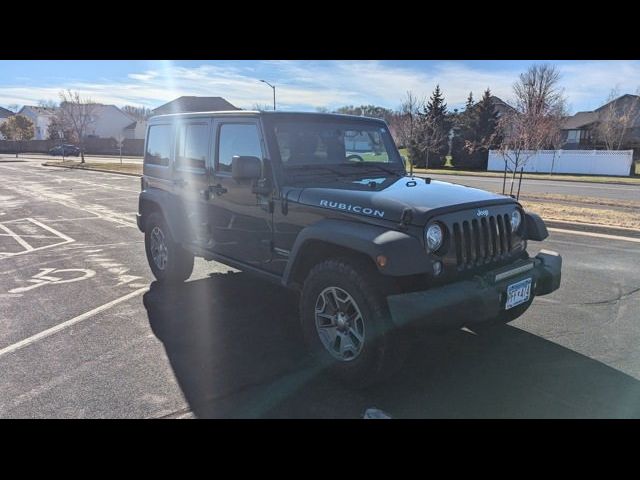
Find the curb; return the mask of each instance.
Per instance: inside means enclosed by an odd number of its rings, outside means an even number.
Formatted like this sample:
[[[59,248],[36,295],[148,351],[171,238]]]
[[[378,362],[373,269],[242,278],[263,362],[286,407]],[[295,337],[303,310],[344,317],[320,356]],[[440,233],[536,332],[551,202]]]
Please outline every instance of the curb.
[[[49,164],[45,162],[40,165],[50,167],[62,168],[86,171],[94,171],[104,173],[109,173],[113,174],[129,176],[140,177],[143,175],[134,173],[126,172],[122,172],[110,170],[90,168],[73,166]]]
[[[543,220],[548,227],[555,228],[561,228],[587,232],[621,236],[640,239],[640,230],[623,227],[614,227],[587,223],[573,222],[568,222],[556,220]]]

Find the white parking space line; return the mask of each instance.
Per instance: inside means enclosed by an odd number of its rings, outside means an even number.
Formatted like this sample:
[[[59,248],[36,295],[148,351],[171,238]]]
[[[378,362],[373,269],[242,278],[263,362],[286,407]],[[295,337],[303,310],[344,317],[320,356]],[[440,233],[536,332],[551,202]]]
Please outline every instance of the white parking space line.
[[[32,218],[26,218],[22,219],[16,219],[8,221],[3,224],[0,224],[0,228],[4,230],[26,249],[19,252],[0,252],[0,260],[38,251],[51,248],[53,247],[75,242],[74,239]],[[60,242],[35,248],[30,245],[19,235],[7,228],[5,224],[18,222],[24,220],[28,221],[53,234],[62,241]]]
[[[25,251],[30,251],[34,250],[34,247],[33,247],[24,240],[17,234],[4,225],[0,223],[0,229],[2,229],[3,230],[25,249]]]
[[[640,238],[637,238],[621,236],[605,234],[589,232],[556,228],[549,227],[547,231],[585,236],[599,238],[624,241],[636,243],[640,243]]]
[[[58,236],[62,238],[68,242],[70,242],[74,241],[73,239],[62,233],[36,220],[32,218],[27,218],[27,220],[54,234],[54,235]]]
[[[0,357],[18,350],[34,343],[67,328],[92,317],[112,307],[137,296],[147,291],[148,287],[145,286],[128,294],[93,309],[39,333],[31,336],[23,340],[8,346],[0,350]]]

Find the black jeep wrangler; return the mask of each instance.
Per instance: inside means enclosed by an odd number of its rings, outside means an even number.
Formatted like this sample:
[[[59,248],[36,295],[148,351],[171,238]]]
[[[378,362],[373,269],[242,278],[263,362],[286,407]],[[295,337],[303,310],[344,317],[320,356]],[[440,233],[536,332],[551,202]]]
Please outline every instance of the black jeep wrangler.
[[[164,115],[149,120],[137,224],[145,236],[146,255],[153,274],[161,282],[182,282],[191,275],[195,255],[256,274],[300,292],[300,318],[303,331],[314,356],[354,384],[368,384],[395,370],[402,355],[402,327],[419,324],[454,328],[510,322],[525,312],[536,295],[545,295],[559,288],[561,273],[561,258],[557,253],[543,250],[533,259],[527,254],[527,239],[540,241],[549,236],[544,223],[536,214],[526,213],[516,199],[468,187],[408,175],[385,122],[376,119],[332,114],[237,111]]]

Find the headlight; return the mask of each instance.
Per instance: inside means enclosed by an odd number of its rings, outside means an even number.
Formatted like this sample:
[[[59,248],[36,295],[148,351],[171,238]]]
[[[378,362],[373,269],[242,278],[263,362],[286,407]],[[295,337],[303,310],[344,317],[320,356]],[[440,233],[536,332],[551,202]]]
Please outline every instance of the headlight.
[[[513,232],[517,231],[517,230],[521,223],[522,217],[521,213],[517,210],[514,210],[511,215],[511,231]]]
[[[438,250],[441,246],[443,241],[443,231],[440,225],[436,223],[434,223],[427,228],[425,233],[426,243],[429,251],[434,252]]]

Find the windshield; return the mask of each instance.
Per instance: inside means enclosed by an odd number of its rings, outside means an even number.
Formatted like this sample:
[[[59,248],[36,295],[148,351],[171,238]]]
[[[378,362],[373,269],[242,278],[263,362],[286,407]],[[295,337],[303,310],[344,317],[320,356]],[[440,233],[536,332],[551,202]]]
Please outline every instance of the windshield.
[[[403,167],[400,157],[387,128],[377,123],[336,121],[336,122],[319,121],[313,122],[304,121],[302,122],[278,122],[273,126],[280,160],[285,168],[306,167],[337,167],[353,165],[378,165],[383,168],[395,171]]]

